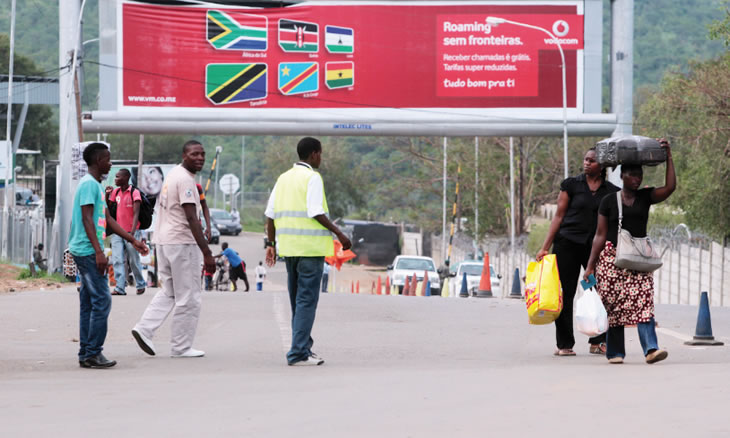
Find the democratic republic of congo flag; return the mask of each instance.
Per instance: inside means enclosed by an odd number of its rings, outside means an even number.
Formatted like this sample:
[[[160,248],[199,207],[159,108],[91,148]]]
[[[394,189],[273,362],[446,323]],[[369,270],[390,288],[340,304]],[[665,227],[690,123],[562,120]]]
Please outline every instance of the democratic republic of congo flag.
[[[318,25],[314,23],[295,21],[284,19],[280,19],[278,28],[279,40],[279,44],[282,50],[286,52],[317,52],[319,47],[319,42]]]
[[[267,65],[262,63],[246,63],[242,64],[207,64],[206,69],[206,95],[209,100],[217,105],[248,101],[267,97]]]
[[[344,62],[327,62],[325,65],[325,81],[328,88],[331,89],[349,87],[354,85],[354,63],[350,61]]]
[[[328,52],[333,53],[349,54],[354,52],[354,29],[327,25],[325,28],[325,46]]]
[[[314,62],[296,62],[294,63],[279,63],[278,76],[278,89],[285,95],[290,95],[318,91],[318,63]]]
[[[266,16],[238,13],[228,13],[216,10],[207,10],[207,41],[215,48],[221,50],[240,50],[263,51],[267,50],[267,33],[268,21]]]

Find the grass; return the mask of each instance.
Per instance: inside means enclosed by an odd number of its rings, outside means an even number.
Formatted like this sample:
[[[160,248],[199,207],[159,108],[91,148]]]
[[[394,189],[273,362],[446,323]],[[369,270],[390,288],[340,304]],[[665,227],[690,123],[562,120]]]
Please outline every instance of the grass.
[[[18,280],[33,279],[40,279],[47,280],[53,282],[64,283],[68,280],[62,275],[58,273],[50,273],[41,271],[37,271],[37,272],[35,277],[31,276],[30,269],[28,268],[23,268],[19,273],[17,278]]]

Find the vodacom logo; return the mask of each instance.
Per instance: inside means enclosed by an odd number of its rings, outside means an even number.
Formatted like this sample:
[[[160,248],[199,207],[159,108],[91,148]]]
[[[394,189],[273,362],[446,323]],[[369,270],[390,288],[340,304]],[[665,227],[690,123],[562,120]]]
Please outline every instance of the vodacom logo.
[[[558,37],[562,37],[568,34],[569,30],[569,26],[567,22],[563,20],[558,20],[553,24],[552,29],[553,34],[557,36]]]

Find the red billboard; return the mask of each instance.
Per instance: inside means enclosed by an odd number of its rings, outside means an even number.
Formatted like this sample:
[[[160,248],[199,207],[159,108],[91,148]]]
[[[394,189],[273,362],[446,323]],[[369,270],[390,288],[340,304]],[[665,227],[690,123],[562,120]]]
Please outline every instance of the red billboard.
[[[522,4],[495,2],[435,4],[413,3],[302,4],[298,6],[259,9],[210,6],[166,6],[121,2],[119,14],[122,23],[120,59],[119,101],[122,107],[247,108],[562,108],[561,58],[555,41],[542,31],[506,23],[496,26],[486,21],[489,15],[546,29],[558,37],[564,51],[567,68],[567,107],[582,108],[583,17],[582,2],[554,2]]]

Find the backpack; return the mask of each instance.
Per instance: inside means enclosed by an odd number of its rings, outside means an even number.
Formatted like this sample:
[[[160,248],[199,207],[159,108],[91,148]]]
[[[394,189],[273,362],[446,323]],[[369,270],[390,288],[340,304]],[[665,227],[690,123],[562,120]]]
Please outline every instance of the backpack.
[[[156,202],[156,197],[148,197],[143,191],[132,185],[132,190],[136,190],[140,195],[141,199],[139,215],[138,216],[139,230],[143,230],[147,229],[151,226],[154,209]],[[110,216],[116,220],[116,215],[117,203],[115,200],[119,190],[119,188],[115,188],[110,194],[106,201]],[[107,235],[113,234],[107,226]]]

